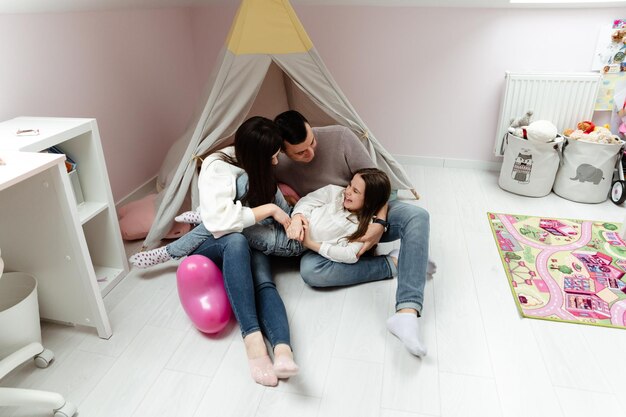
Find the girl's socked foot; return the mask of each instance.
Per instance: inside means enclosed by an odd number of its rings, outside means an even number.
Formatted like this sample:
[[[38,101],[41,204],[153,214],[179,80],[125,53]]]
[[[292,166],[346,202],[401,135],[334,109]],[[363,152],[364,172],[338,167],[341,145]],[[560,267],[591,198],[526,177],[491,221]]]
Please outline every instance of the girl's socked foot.
[[[249,364],[250,372],[252,377],[256,383],[266,386],[275,387],[278,383],[278,379],[275,373],[274,368],[269,355],[265,355],[260,357],[248,360]]]
[[[175,221],[181,223],[196,224],[200,224],[202,221],[199,212],[195,211],[187,211],[175,217]]]
[[[165,246],[151,250],[134,254],[129,259],[132,265],[138,268],[146,268],[162,263],[166,262],[172,259],[172,258],[167,251]]]
[[[273,368],[276,375],[278,379],[285,379],[294,376],[298,373],[299,369],[298,365],[294,361],[292,356],[290,355],[281,354],[274,357],[274,364]]]
[[[244,343],[248,360],[251,375],[256,383],[266,386],[276,386],[278,383],[278,379],[274,371],[272,362],[268,354],[262,334],[259,330],[251,333],[244,337]]]

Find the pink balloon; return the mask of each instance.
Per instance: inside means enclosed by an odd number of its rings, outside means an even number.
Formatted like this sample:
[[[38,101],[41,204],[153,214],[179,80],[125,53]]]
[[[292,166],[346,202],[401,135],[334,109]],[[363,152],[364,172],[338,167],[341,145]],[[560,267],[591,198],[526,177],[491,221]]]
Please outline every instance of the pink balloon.
[[[221,331],[229,321],[231,314],[231,307],[225,290],[221,271],[210,259],[201,255],[191,255],[181,262],[176,272],[179,298],[186,313],[196,328],[202,332],[211,334]]]

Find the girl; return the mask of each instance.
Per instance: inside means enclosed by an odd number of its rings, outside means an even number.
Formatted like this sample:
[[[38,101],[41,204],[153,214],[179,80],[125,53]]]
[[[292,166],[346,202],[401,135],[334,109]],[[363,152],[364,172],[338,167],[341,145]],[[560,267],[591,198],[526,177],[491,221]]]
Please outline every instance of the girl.
[[[367,168],[356,171],[349,185],[345,188],[334,185],[329,185],[309,194],[297,202],[292,213],[291,224],[287,229],[287,237],[301,241],[304,246],[335,262],[354,263],[359,259],[357,255],[363,244],[357,240],[365,234],[370,223],[375,219],[375,215],[388,201],[391,189],[389,179],[383,171],[375,168]]]
[[[200,209],[202,224],[180,239],[164,247],[133,255],[130,260],[135,265],[144,267],[187,255],[191,253],[204,255],[221,267],[226,291],[243,336],[252,377],[257,383],[268,386],[276,386],[279,378],[287,378],[296,374],[298,370],[291,351],[289,330],[285,308],[273,282],[266,257],[262,253],[250,250],[247,240],[241,233],[245,228],[269,217],[286,229],[290,223],[289,214],[272,202],[277,191],[277,185],[272,173],[272,166],[278,163],[277,157],[282,141],[279,131],[271,120],[261,117],[251,117],[236,130],[234,146],[210,155],[203,161],[199,178]],[[248,190],[237,200],[237,180],[244,172],[248,174]],[[274,364],[270,359],[263,338],[263,333],[268,337],[274,353]]]

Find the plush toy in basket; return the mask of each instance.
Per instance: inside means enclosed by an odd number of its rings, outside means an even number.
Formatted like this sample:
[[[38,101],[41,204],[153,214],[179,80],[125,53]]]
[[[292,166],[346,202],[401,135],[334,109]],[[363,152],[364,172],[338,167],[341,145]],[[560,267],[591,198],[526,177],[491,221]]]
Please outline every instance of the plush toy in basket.
[[[559,164],[561,146],[563,138],[558,135],[556,126],[545,120],[530,122],[533,112],[529,110],[523,116],[513,119],[503,142],[503,157],[498,184],[504,190],[517,194],[530,197],[541,197],[550,193]]]
[[[610,131],[607,126],[596,126],[592,121],[581,121],[576,125],[576,129],[565,129],[564,134],[568,140],[567,144],[563,151],[563,163],[558,171],[553,190],[558,195],[569,200],[586,203],[600,203],[606,200],[608,195],[618,205],[626,199],[625,186],[621,162],[624,142]]]
[[[530,122],[533,112],[529,110],[521,117],[512,120],[508,132],[518,137],[538,142],[547,143],[553,141],[557,138],[558,134],[556,126],[549,121],[545,120],[541,120]]]
[[[566,129],[563,134],[570,139],[579,140],[596,143],[609,144],[617,144],[621,142],[618,136],[613,134],[606,125],[604,126],[595,126],[595,124],[589,121],[583,121],[577,124],[577,129]]]

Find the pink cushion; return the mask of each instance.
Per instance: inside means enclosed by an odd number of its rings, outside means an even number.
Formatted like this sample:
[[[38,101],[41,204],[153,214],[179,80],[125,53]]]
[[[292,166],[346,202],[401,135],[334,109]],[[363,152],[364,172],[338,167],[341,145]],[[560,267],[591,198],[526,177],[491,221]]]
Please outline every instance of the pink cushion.
[[[300,197],[291,187],[286,184],[282,183],[279,183],[278,186],[284,197],[289,201],[290,200],[286,197],[293,197],[293,201],[297,202],[300,198]]]
[[[143,198],[129,203],[119,208],[117,212],[122,236],[123,240],[133,240],[142,239],[146,237],[156,215],[155,202],[157,194],[150,194]],[[178,238],[186,233],[192,228],[190,224],[174,223],[173,227],[165,237],[167,239],[171,239]]]

